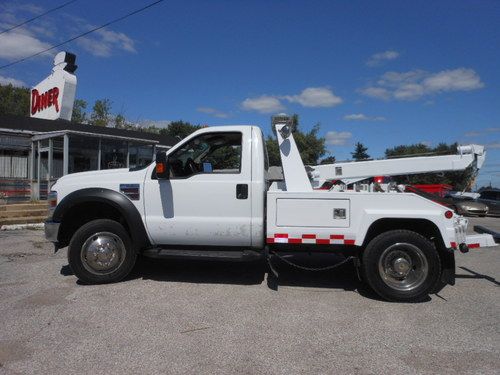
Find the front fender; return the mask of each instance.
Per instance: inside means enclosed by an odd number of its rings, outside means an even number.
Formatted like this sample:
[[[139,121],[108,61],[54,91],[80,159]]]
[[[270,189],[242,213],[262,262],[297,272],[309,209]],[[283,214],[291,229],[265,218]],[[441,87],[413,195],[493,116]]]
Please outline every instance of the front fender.
[[[124,195],[114,190],[103,188],[84,188],[73,192],[64,197],[60,203],[56,207],[52,217],[52,221],[61,223],[65,220],[71,220],[66,216],[70,212],[72,208],[78,205],[88,203],[99,203],[108,204],[117,210],[122,215],[128,226],[131,238],[136,248],[141,249],[151,246],[143,221],[139,212],[132,202]]]

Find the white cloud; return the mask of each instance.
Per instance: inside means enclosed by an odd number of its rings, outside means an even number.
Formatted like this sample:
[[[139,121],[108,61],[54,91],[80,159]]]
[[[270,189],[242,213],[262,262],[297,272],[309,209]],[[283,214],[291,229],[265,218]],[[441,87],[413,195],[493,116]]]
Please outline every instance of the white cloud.
[[[28,34],[15,31],[0,34],[0,58],[9,59],[18,59],[41,51],[50,47],[50,45]]]
[[[338,96],[335,95],[329,88],[323,87],[311,87],[303,90],[299,95],[286,96],[282,97],[290,102],[298,103],[305,107],[332,107],[341,104],[343,100]]]
[[[264,95],[254,98],[247,98],[241,103],[241,107],[246,110],[253,110],[262,113],[269,113],[281,111],[285,109],[281,100],[285,100],[291,103],[297,103],[305,107],[332,107],[338,105],[343,102],[342,98],[334,94],[332,90],[326,87],[310,87],[304,89],[300,94],[292,95],[284,95],[278,96]]]
[[[471,132],[466,132],[465,135],[467,137],[477,137],[482,135],[482,133],[478,131],[469,131]]]
[[[2,76],[0,74],[0,84],[3,85],[7,85],[12,84],[12,86],[19,87],[28,87],[28,86],[24,81],[16,79],[15,78]]]
[[[363,95],[375,98],[386,100],[392,99],[409,101],[413,100],[417,100],[425,96],[434,95],[445,92],[464,91],[469,91],[482,88],[484,85],[479,76],[473,69],[461,68],[450,70],[445,70],[435,73],[431,73],[421,70],[416,70],[405,72],[387,72],[380,77],[375,84],[359,90]]]
[[[492,133],[496,133],[500,132],[500,127],[488,127],[490,128],[485,128],[483,129],[466,132],[465,135],[467,137],[473,137],[486,136]]]
[[[485,145],[486,149],[500,149],[500,142],[491,142],[493,143],[488,143]]]
[[[368,87],[359,90],[362,94],[366,96],[384,100],[389,100],[391,96],[391,93],[387,89],[379,87]]]
[[[229,116],[230,115],[226,113],[210,107],[198,107],[196,110],[199,112],[211,115],[218,118],[228,118]]]
[[[59,35],[73,36],[89,30],[95,27],[79,17],[63,12],[57,16],[49,15],[14,30],[0,35],[0,58],[14,60],[37,53],[59,42]],[[134,41],[126,34],[106,29],[101,29],[83,38],[77,40],[73,46],[77,45],[94,56],[105,57],[111,56],[115,51],[119,50],[131,53],[136,53]],[[46,10],[37,5],[29,4],[17,4],[13,2],[0,3],[0,29],[7,29],[21,22],[35,14],[39,14]],[[49,51],[43,56],[53,56],[54,52]]]
[[[260,113],[269,113],[278,112],[283,110],[286,108],[282,104],[279,99],[273,96],[264,95],[254,98],[248,98],[243,101],[241,105],[244,110],[252,111],[256,111]]]
[[[102,57],[108,57],[112,55],[113,50],[122,50],[128,52],[135,53],[136,51],[133,40],[123,33],[109,30],[101,29],[87,37],[82,38],[77,41],[78,45],[95,56]],[[93,26],[88,25],[88,29]]]
[[[341,146],[345,145],[352,137],[352,133],[345,131],[338,132],[336,131],[330,131],[326,133],[325,137],[325,141],[326,145]]]
[[[460,68],[452,70],[445,70],[429,76],[422,83],[427,90],[432,92],[451,91],[468,91],[482,88],[484,86],[478,74],[472,69]]]
[[[393,60],[398,58],[400,54],[396,51],[392,50],[388,50],[383,52],[373,54],[366,63],[367,66],[371,66],[371,67],[383,65],[385,62]]]
[[[359,113],[361,114],[352,114],[346,115],[342,118],[347,121],[385,121],[386,119],[385,117],[381,116],[369,116]]]

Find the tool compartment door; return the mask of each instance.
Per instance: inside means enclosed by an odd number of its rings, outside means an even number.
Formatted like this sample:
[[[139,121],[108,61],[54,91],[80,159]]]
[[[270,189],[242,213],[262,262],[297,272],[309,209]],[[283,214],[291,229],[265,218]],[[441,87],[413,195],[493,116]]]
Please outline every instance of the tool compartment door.
[[[327,227],[348,228],[350,225],[350,199],[311,199],[289,198],[279,198],[276,202],[276,226],[281,227]]]

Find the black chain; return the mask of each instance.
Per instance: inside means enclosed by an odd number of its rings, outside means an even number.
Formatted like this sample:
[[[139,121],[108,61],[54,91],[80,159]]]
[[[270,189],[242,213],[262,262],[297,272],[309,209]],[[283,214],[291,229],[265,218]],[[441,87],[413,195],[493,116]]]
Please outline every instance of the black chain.
[[[297,264],[290,261],[284,257],[280,255],[274,251],[269,251],[269,253],[275,256],[285,263],[291,266],[302,270],[311,271],[324,271],[334,269],[352,260],[353,261],[356,268],[359,264],[358,258],[354,256],[350,256],[338,263],[329,266],[316,268],[317,267],[308,267],[300,265]]]

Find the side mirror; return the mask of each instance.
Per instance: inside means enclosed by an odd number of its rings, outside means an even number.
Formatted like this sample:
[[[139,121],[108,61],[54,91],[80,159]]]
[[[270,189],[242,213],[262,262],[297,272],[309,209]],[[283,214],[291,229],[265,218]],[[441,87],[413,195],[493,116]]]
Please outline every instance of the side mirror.
[[[170,167],[166,153],[162,151],[158,151],[156,154],[156,164],[155,169],[156,175],[158,179],[169,179],[170,173]]]

